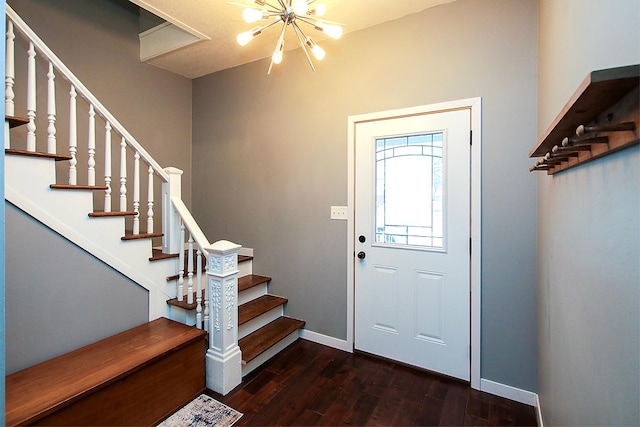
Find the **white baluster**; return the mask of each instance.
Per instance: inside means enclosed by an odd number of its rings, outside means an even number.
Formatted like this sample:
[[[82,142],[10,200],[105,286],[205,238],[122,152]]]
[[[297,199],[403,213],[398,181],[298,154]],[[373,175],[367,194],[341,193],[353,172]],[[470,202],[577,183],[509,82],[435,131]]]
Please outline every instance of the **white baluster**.
[[[124,137],[122,137],[120,147],[121,145],[120,162],[120,211],[123,212],[127,210],[127,189],[126,185],[127,181],[127,174],[126,151],[126,142]]]
[[[196,253],[197,259],[197,273],[196,278],[197,282],[196,299],[196,326],[200,329],[202,329],[202,252],[199,245]]]
[[[69,161],[69,185],[77,185],[77,171],[76,167],[77,163],[76,155],[77,149],[77,118],[76,101],[77,95],[75,87],[72,84],[70,92],[69,132],[69,153],[71,157]]]
[[[154,213],[153,209],[154,203],[154,172],[152,166],[148,166],[148,173],[149,177],[148,182],[148,200],[147,205],[148,203],[147,220],[147,233],[153,233],[154,229]]]
[[[104,212],[111,212],[111,175],[112,171],[111,162],[111,126],[109,121],[107,121],[105,127],[105,186],[108,188],[105,190],[104,205]]]
[[[90,104],[89,115],[88,140],[88,186],[95,186],[96,181],[95,178],[95,164],[96,166],[95,157],[95,115],[94,106]]]
[[[27,93],[27,118],[30,120],[26,127],[27,131],[27,151],[36,152],[36,123],[35,125],[36,112],[36,53],[33,42],[30,42],[30,47],[28,51]]]
[[[184,285],[184,263],[185,229],[184,224],[181,220],[180,230],[179,261],[179,269],[177,287],[177,297],[178,301],[183,301]]]
[[[187,300],[187,304],[193,304],[193,238],[190,232],[188,243],[188,279]]]
[[[48,79],[47,111],[48,115],[48,126],[47,130],[48,134],[47,145],[49,154],[56,154],[57,150],[56,143],[56,128],[55,124],[56,120],[56,107],[55,84],[55,76],[53,64],[49,62],[49,70],[47,75]]]
[[[204,285],[204,327],[205,331],[209,333],[211,332],[209,327],[210,325],[210,292],[209,287],[205,281]],[[205,280],[206,280],[206,275],[204,279]]]
[[[133,220],[133,235],[139,235],[139,215],[140,193],[140,156],[137,151],[134,156],[134,172],[133,205],[133,209],[135,213]]]
[[[14,43],[15,37],[13,29],[13,22],[7,20],[6,47],[5,80],[5,111],[6,115],[13,116],[14,114],[14,100],[15,96],[13,88],[14,86],[15,76]]]
[[[13,22],[7,20],[6,47],[5,72],[5,114],[8,116],[14,116],[14,100],[15,96],[13,87],[14,87],[15,68],[14,53],[14,41],[15,37],[13,29]],[[5,149],[10,149],[10,129],[9,124],[5,119],[5,130],[4,134],[5,140]]]

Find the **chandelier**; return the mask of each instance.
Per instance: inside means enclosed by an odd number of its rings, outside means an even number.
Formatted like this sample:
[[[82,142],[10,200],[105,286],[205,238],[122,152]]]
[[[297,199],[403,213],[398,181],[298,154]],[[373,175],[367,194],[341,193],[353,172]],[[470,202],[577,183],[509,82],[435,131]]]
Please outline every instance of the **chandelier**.
[[[284,38],[287,27],[291,27],[295,33],[306,56],[311,69],[316,71],[309,52],[318,60],[322,60],[325,56],[325,51],[313,41],[311,37],[307,36],[298,24],[303,23],[321,32],[334,39],[339,39],[343,34],[342,24],[319,18],[326,13],[326,6],[320,3],[316,4],[316,0],[277,0],[277,5],[272,4],[267,0],[253,0],[253,4],[249,5],[230,2],[228,4],[245,8],[242,15],[245,22],[252,23],[262,20],[274,20],[266,24],[238,34],[237,39],[238,44],[244,46],[265,30],[277,24],[282,22],[282,29],[273,53],[268,71],[270,73],[274,64],[280,64],[283,58],[284,44]]]

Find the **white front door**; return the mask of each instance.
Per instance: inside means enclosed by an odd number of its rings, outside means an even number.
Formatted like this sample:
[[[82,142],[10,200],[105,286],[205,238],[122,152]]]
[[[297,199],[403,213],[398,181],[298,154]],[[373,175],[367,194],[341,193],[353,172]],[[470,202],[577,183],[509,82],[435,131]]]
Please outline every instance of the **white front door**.
[[[470,206],[471,193],[470,170],[470,145],[471,111],[467,108],[437,111],[358,122],[355,126],[355,231],[354,253],[355,307],[355,349],[370,353],[465,380],[470,380]]]

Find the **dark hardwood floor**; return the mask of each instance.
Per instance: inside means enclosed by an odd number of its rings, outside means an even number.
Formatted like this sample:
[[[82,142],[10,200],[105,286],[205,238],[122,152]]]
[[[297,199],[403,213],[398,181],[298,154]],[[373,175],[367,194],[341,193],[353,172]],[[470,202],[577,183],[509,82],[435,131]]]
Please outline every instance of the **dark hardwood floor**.
[[[536,426],[536,415],[533,407],[474,390],[466,384],[361,354],[351,354],[304,340],[298,340],[270,361],[247,376],[239,387],[225,397],[208,390],[209,395],[244,414],[235,426],[309,426],[313,425],[394,426],[504,426],[508,425]]]

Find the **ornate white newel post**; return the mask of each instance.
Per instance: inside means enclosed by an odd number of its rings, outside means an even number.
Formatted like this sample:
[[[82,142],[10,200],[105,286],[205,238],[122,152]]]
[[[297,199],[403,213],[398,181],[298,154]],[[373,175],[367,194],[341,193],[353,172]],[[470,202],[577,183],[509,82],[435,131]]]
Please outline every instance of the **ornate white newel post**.
[[[180,220],[170,200],[175,197],[181,200],[181,178],[183,171],[173,167],[168,167],[163,170],[168,174],[169,178],[167,182],[162,183],[162,203],[163,215],[162,219],[163,223],[163,253],[168,253],[175,254],[180,252]]]
[[[207,275],[207,282],[211,313],[209,319],[209,348],[206,355],[206,384],[208,388],[224,395],[228,393],[242,382],[241,352],[238,343],[238,309],[237,305],[238,291],[238,252],[241,246],[231,242],[222,240],[205,249],[209,252]]]

